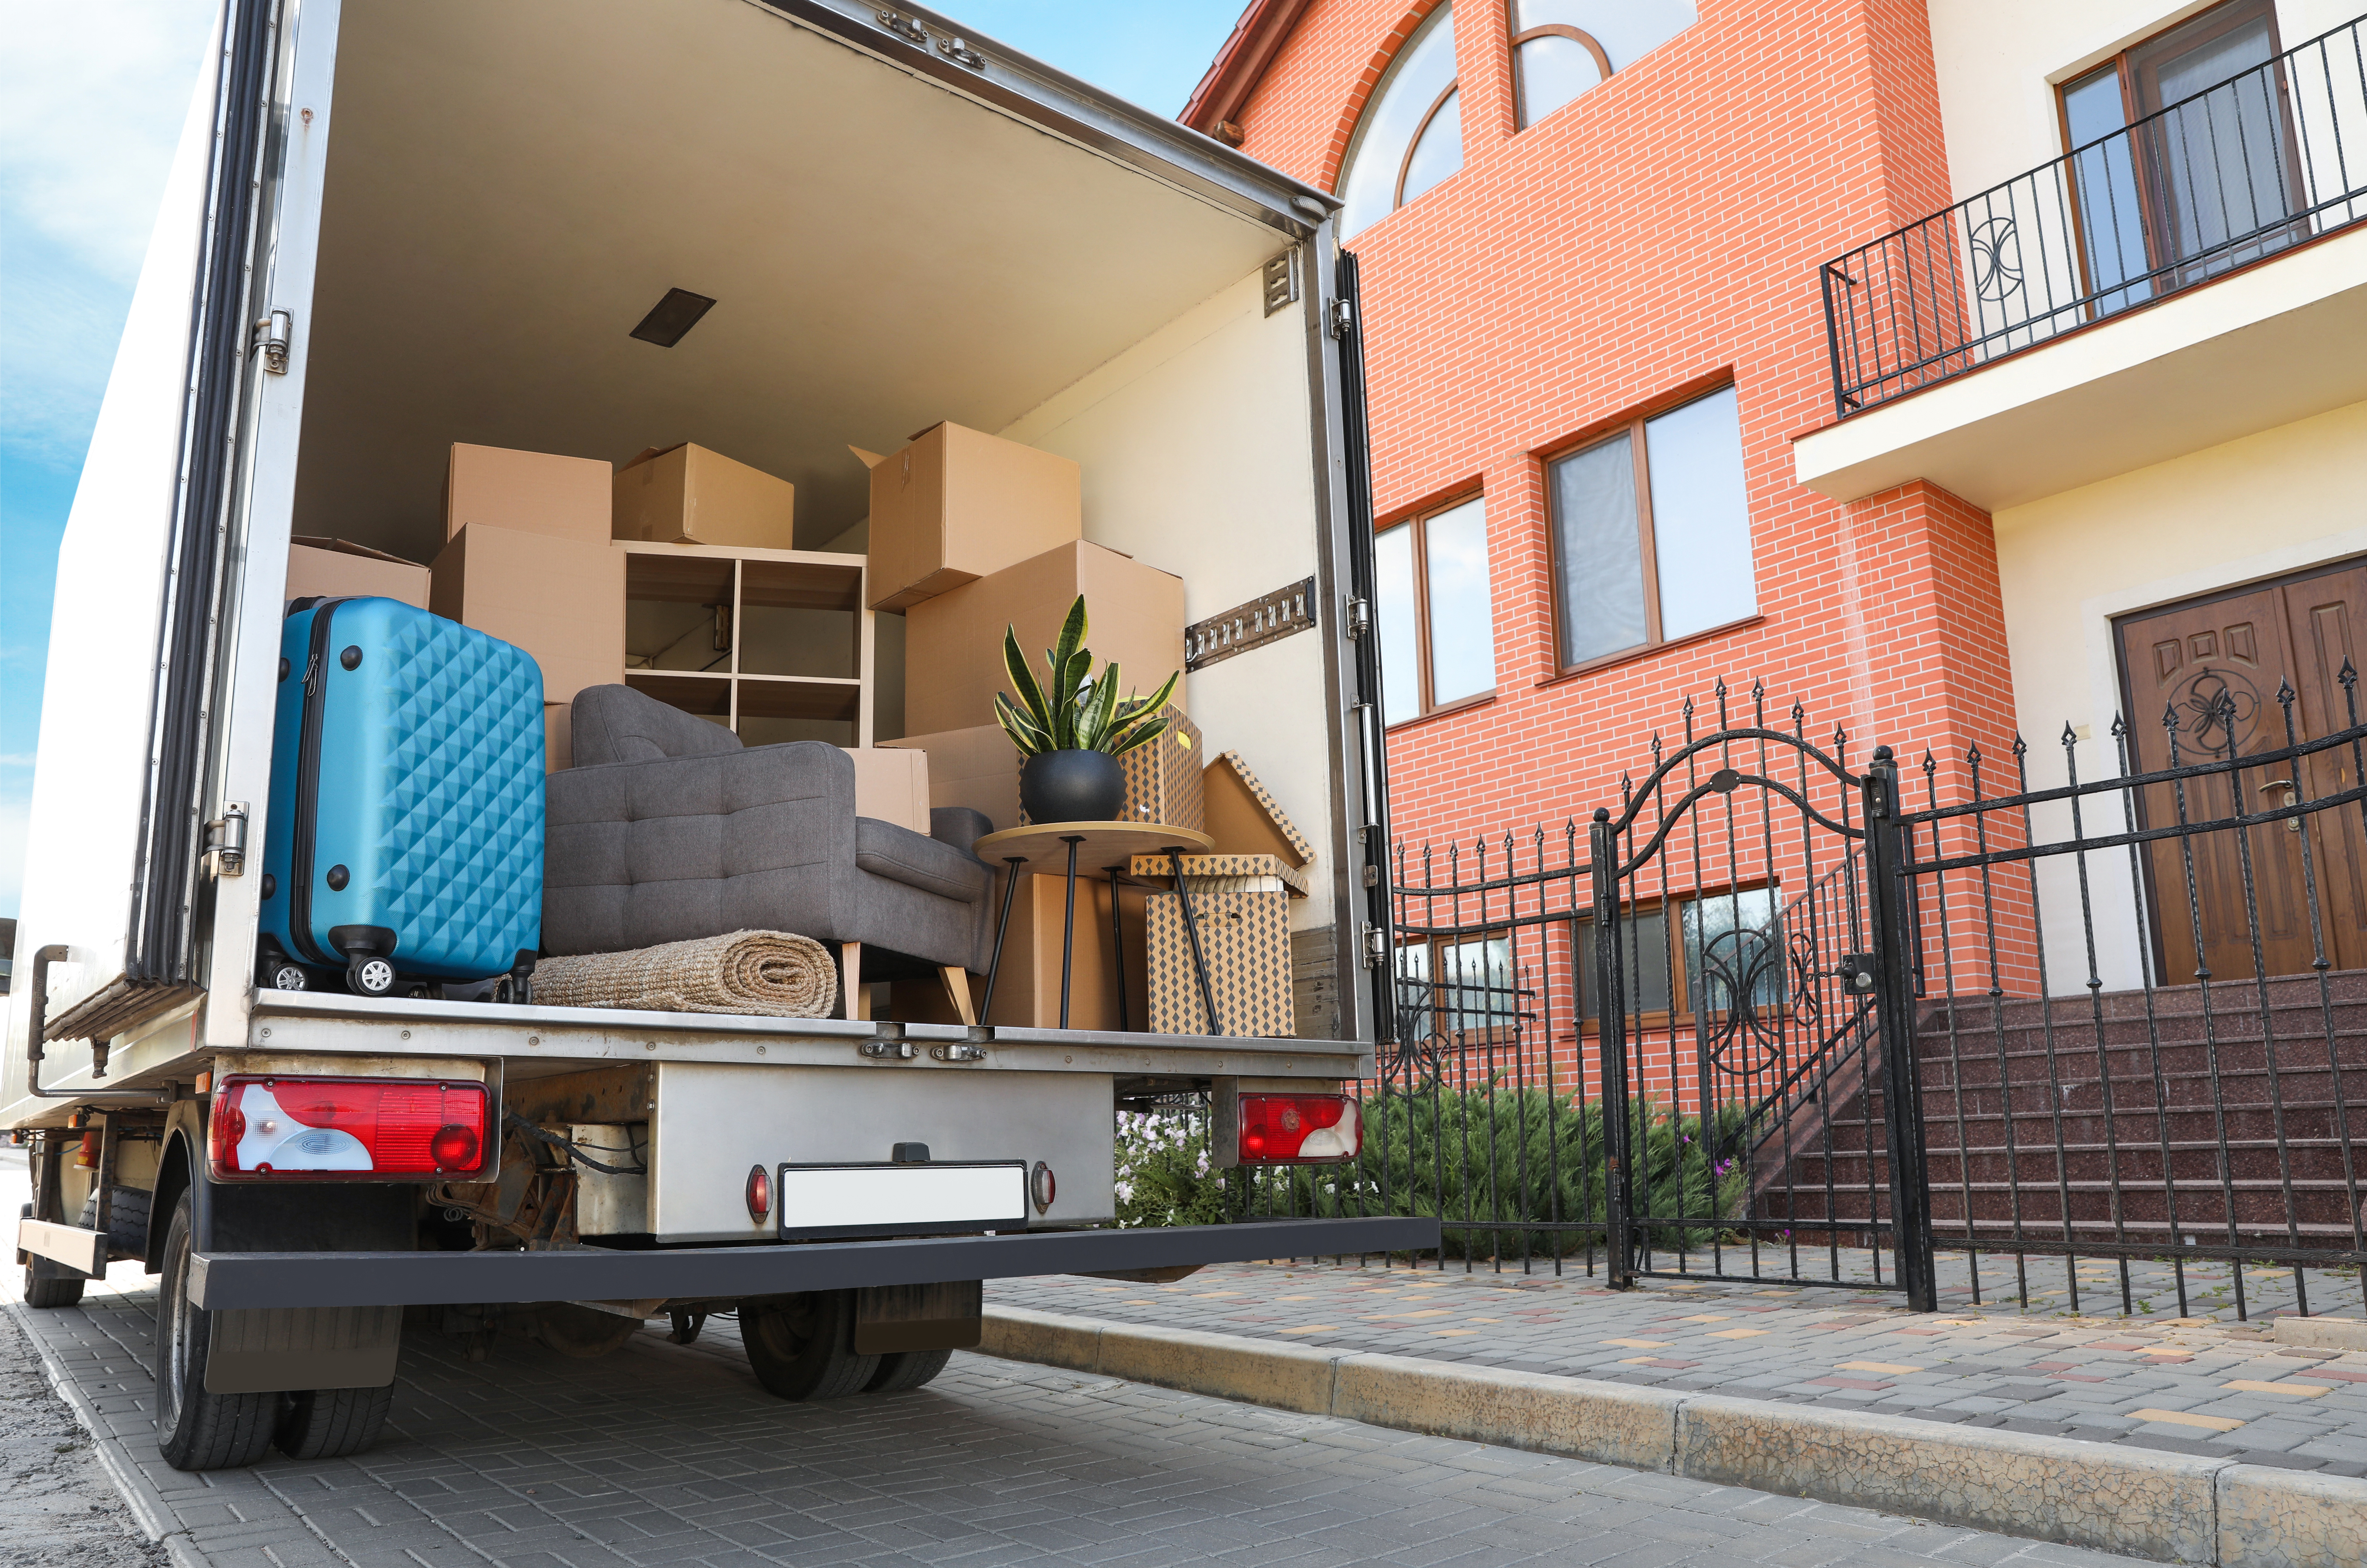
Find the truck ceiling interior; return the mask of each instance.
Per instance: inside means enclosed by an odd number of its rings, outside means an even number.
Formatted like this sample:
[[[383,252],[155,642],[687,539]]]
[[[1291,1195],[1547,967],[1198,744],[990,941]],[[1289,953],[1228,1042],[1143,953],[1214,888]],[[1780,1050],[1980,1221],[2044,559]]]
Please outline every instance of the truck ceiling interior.
[[[867,481],[847,444],[886,452],[941,419],[997,432],[1187,309],[1251,274],[1288,242],[1278,232],[798,24],[751,0],[346,0],[342,14],[294,531],[341,536],[425,562],[439,548],[447,447],[457,441],[626,461],[643,449],[691,439],[795,483],[799,546],[819,548],[865,515]],[[711,297],[717,304],[672,348],[628,335],[672,288]]]

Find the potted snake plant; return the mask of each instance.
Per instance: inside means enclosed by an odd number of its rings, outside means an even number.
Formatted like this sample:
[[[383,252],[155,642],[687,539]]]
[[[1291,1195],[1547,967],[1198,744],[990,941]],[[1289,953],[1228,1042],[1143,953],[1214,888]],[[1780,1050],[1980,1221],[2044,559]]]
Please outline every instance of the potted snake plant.
[[[1113,660],[1095,677],[1091,651],[1082,645],[1089,632],[1086,602],[1081,594],[1070,606],[1053,648],[1045,654],[1049,679],[1040,683],[1028,667],[1014,628],[1007,626],[1002,657],[1014,694],[997,694],[995,717],[1025,760],[1020,777],[1021,803],[1032,823],[1115,821],[1124,802],[1125,783],[1117,758],[1156,739],[1170,725],[1162,712],[1181,673],[1172,673],[1151,696],[1119,695],[1120,669]]]

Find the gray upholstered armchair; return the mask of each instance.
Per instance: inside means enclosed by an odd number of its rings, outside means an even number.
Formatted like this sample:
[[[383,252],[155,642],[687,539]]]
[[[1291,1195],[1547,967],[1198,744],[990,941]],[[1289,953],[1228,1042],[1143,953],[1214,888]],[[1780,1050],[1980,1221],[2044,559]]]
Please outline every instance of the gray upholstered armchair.
[[[854,763],[838,747],[814,741],[744,749],[732,732],[619,684],[585,688],[572,703],[572,766],[549,776],[542,943],[552,955],[619,951],[753,929],[787,930],[839,948],[848,1016],[864,1017],[864,982],[939,973],[965,1019],[971,1010],[962,970],[985,970],[991,958],[991,870],[970,849],[991,827],[986,816],[965,807],[932,811],[930,836],[855,814]]]

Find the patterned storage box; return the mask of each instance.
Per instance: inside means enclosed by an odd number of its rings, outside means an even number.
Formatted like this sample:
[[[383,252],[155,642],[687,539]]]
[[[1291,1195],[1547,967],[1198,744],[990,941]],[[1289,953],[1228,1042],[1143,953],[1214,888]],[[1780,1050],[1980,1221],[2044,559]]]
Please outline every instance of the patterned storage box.
[[[1216,1032],[1239,1037],[1292,1037],[1295,1033],[1290,938],[1285,892],[1191,892],[1191,907],[1222,1028]],[[1148,1026],[1150,1032],[1188,1035],[1210,1033],[1176,893],[1151,894],[1147,913]]]
[[[1205,758],[1200,729],[1186,716],[1171,703],[1165,711],[1170,722],[1168,729],[1153,741],[1119,758],[1127,786],[1121,818],[1204,831],[1206,823]]]

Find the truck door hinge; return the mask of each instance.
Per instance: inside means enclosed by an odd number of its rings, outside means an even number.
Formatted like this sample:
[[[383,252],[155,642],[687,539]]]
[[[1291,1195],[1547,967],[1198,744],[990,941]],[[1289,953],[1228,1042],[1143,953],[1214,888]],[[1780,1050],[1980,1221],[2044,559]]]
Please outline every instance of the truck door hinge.
[[[221,816],[207,823],[208,837],[203,855],[216,874],[221,877],[236,877],[243,874],[246,849],[248,818],[246,802],[225,802]]]
[[[1370,602],[1363,597],[1350,598],[1347,606],[1347,635],[1353,639],[1360,639],[1371,630]]]
[[[287,374],[293,331],[292,312],[285,310],[274,310],[255,323],[255,346],[263,357],[266,370],[270,374],[282,375]]]
[[[1330,329],[1332,337],[1344,339],[1354,327],[1353,308],[1350,300],[1343,299],[1337,299],[1331,301]]]
[[[1380,967],[1387,957],[1388,941],[1387,933],[1383,928],[1366,924],[1363,931],[1365,965],[1369,967]]]

